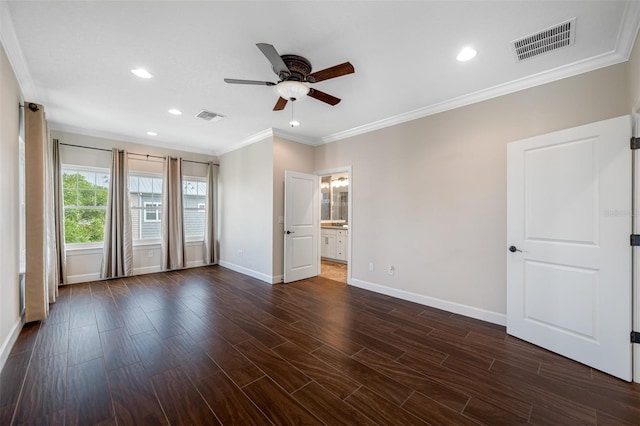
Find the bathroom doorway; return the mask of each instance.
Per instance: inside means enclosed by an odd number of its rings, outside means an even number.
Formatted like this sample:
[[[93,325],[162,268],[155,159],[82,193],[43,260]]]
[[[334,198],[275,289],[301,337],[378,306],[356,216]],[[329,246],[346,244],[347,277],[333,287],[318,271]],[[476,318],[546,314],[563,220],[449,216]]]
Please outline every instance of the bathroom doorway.
[[[320,255],[321,259],[320,266],[320,276],[329,279],[341,282],[348,283],[350,276],[350,265],[352,222],[352,183],[350,167],[344,167],[316,172],[320,177]]]

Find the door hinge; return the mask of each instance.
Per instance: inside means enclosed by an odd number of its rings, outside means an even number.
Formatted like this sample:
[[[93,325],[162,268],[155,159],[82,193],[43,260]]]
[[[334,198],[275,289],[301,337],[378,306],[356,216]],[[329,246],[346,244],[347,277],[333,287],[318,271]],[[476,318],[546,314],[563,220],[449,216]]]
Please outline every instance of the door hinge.
[[[640,344],[640,332],[634,331],[632,331],[630,336],[631,338],[631,343],[635,343]]]
[[[633,150],[640,149],[640,138],[635,137],[631,137],[630,140],[630,149]]]
[[[630,237],[630,245],[633,246],[640,246],[640,234],[631,234]]]

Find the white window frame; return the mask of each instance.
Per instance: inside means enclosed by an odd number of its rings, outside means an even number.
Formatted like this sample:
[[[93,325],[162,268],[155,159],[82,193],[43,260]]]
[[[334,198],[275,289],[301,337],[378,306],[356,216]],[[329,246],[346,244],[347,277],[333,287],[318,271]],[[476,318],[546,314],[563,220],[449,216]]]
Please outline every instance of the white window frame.
[[[162,202],[143,202],[143,221],[146,223],[156,223],[161,222],[161,214]],[[156,219],[148,219],[147,216],[148,213],[155,213]],[[148,207],[155,207],[153,208],[146,208]]]
[[[188,211],[205,212],[205,221],[206,219],[206,202],[204,203],[198,203],[197,207],[190,207],[188,208],[183,206],[183,219],[184,217],[184,212]],[[207,184],[206,177],[198,176],[183,176],[183,186],[185,181],[200,182]],[[186,242],[204,242],[204,230],[202,236],[189,236],[185,238]],[[205,191],[204,196],[206,200],[207,193]],[[183,201],[186,194],[183,193]],[[207,188],[208,193],[209,188]]]
[[[161,222],[162,218],[156,221],[145,221],[146,216],[145,211],[145,202],[142,202],[142,205],[136,206],[131,205],[130,209],[133,215],[133,210],[136,210],[140,212],[140,225],[138,231],[138,238],[133,240],[133,247],[139,247],[143,246],[150,247],[154,247],[161,243],[161,237],[145,239],[142,238],[142,223],[154,223]],[[162,173],[155,173],[143,172],[135,170],[129,170],[129,176],[162,179],[163,179]],[[162,192],[156,193],[152,192],[151,194],[159,195],[160,199],[162,199]],[[157,203],[162,205],[162,200]],[[138,196],[140,196],[141,192],[137,192]],[[129,192],[129,196],[131,197],[131,192]]]
[[[99,173],[110,175],[110,168],[86,166],[66,163],[61,165],[60,172],[63,175],[66,171]],[[92,242],[70,243],[66,243],[66,234],[65,237],[65,251],[81,250],[88,249],[102,249],[104,245],[104,240],[99,242]],[[63,205],[62,220],[64,221],[66,208],[79,209],[104,210],[106,215],[107,206],[67,206]],[[64,185],[62,189],[64,195]],[[63,179],[61,175],[60,177],[61,181]]]

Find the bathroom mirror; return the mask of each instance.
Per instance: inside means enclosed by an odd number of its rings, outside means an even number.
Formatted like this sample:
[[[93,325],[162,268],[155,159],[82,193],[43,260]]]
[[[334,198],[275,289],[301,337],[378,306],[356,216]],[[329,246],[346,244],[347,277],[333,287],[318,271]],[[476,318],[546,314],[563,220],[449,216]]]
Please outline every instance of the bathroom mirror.
[[[348,224],[348,201],[349,182],[347,173],[340,173],[321,177],[321,221],[326,223],[329,222],[335,222],[344,225]]]

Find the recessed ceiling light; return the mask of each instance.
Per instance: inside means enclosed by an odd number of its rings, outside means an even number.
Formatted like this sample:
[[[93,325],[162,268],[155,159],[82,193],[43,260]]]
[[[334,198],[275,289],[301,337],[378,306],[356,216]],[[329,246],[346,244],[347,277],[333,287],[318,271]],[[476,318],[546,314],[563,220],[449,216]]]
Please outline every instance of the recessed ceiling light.
[[[296,121],[297,120],[293,120],[289,123],[291,126],[292,127],[296,127],[300,125],[300,122]]]
[[[152,136],[157,136],[157,133],[152,131],[148,131],[147,134],[147,135]]]
[[[180,110],[173,108],[168,110],[169,113],[175,115],[182,115],[182,112]]]
[[[144,79],[148,79],[152,77],[153,76],[150,72],[143,68],[136,68],[131,70],[132,73],[137,76]]]
[[[477,51],[471,47],[464,47],[457,56],[456,58],[457,60],[462,62],[467,61],[472,59],[477,55]]]

